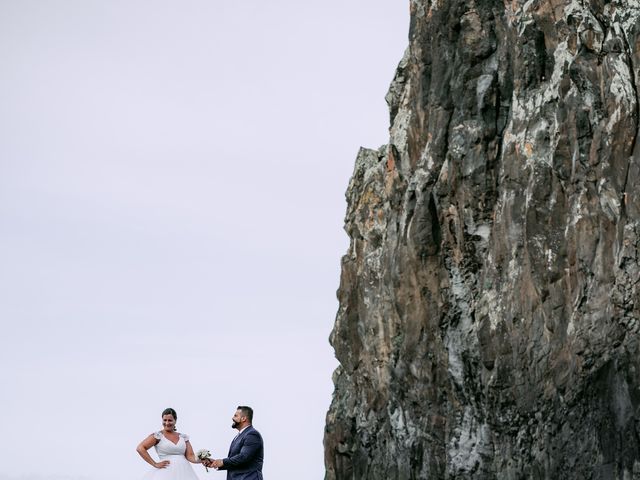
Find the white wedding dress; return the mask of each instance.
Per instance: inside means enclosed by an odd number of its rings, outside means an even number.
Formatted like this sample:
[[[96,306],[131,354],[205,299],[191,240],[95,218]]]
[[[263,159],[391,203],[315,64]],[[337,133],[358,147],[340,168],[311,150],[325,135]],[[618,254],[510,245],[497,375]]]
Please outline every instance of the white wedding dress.
[[[171,463],[165,468],[154,468],[143,477],[143,480],[199,480],[190,463],[185,456],[186,447],[186,443],[190,438],[184,434],[179,434],[179,441],[175,444],[164,436],[161,432],[155,432],[154,437],[160,441],[155,446],[156,451],[160,461],[167,460]]]

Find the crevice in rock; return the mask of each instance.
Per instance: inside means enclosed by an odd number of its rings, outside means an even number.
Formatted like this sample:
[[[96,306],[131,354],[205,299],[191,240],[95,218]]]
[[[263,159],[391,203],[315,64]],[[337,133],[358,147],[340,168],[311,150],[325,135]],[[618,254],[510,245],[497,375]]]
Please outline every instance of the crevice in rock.
[[[638,158],[620,158],[638,149],[640,94],[636,68],[640,27],[627,27],[620,42],[617,24],[638,17],[637,7],[623,2],[461,0],[441,1],[411,0],[411,43],[406,60],[403,108],[396,116],[392,135],[400,147],[386,156],[362,151],[350,186],[347,227],[354,249],[343,262],[337,319],[331,340],[341,365],[334,378],[336,387],[325,434],[326,480],[402,480],[432,478],[464,480],[520,479],[627,480],[640,472],[640,308],[639,207],[634,190]]]
[[[640,97],[636,75],[636,70],[633,59],[633,52],[630,47],[626,32],[623,31],[621,36],[624,42],[625,51],[625,55],[627,59],[627,63],[630,73],[630,77],[633,90],[635,93],[635,110],[632,116],[635,126],[635,134],[632,141],[630,151],[631,155],[634,155],[639,132],[639,127]],[[627,185],[630,167],[630,161],[627,165],[627,169],[625,175],[624,186],[623,184],[622,192],[627,192]],[[621,204],[624,209],[624,198],[621,199]]]

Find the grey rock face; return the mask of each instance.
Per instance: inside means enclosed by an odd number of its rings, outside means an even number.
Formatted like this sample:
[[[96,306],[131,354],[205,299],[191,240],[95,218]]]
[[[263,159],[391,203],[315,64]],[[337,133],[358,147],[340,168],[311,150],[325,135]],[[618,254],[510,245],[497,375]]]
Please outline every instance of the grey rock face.
[[[390,142],[377,151],[361,149],[347,193],[346,229],[352,242],[342,261],[339,308],[331,340],[341,367],[334,374],[335,394],[327,418],[325,437],[326,479],[640,479],[640,256],[640,148],[637,143],[640,58],[640,0],[411,0],[410,42],[387,96],[391,114]]]

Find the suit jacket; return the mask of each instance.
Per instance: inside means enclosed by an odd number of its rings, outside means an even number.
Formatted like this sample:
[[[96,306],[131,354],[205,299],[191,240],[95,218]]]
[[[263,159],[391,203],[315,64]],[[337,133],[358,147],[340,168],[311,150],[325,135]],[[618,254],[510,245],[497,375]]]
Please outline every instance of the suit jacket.
[[[264,452],[263,441],[259,432],[250,425],[231,442],[228,457],[222,460],[224,465],[219,470],[227,470],[227,480],[263,480],[262,471]]]

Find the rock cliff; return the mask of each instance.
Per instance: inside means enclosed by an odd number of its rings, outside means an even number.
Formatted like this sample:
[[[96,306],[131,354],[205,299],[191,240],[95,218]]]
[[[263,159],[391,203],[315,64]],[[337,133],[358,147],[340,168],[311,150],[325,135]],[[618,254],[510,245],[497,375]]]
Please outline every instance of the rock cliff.
[[[342,261],[338,314],[330,339],[340,364],[334,375],[335,393],[327,418],[324,442],[327,480],[366,479],[640,479],[640,257],[640,148],[637,143],[640,54],[640,0],[410,0],[409,44],[387,95],[391,120],[389,143],[378,150],[360,149],[347,192],[346,230],[352,243]]]

